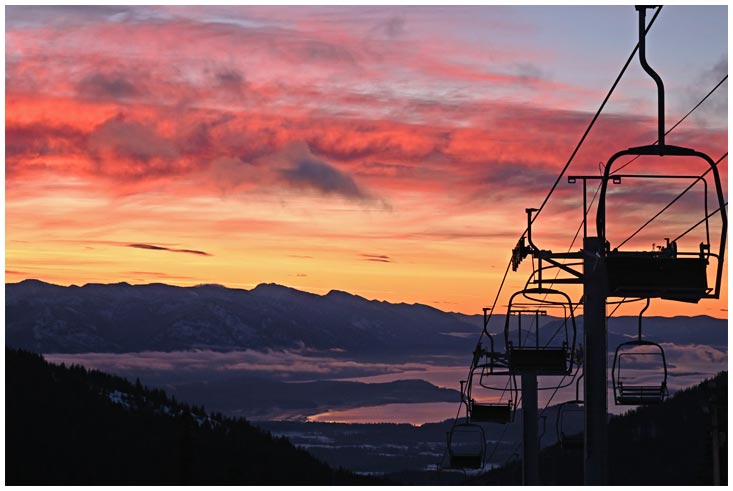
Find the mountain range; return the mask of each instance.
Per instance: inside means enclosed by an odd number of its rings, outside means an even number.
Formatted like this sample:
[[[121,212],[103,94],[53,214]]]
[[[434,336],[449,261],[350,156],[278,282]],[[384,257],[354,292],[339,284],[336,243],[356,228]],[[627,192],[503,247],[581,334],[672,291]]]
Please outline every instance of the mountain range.
[[[132,285],[125,283],[63,287],[34,280],[28,280],[6,286],[6,343],[16,347],[46,353],[169,351],[196,349],[228,350],[247,349],[312,349],[334,353],[371,354],[425,353],[464,350],[467,341],[450,333],[476,333],[475,325],[460,316],[422,305],[393,304],[369,300],[340,291],[333,291],[321,296],[273,284],[262,284],[251,290],[231,289],[216,285],[181,287],[160,284]]]
[[[424,305],[377,301],[334,290],[325,295],[318,295],[275,284],[262,284],[251,290],[233,289],[217,285],[182,287],[159,284],[131,285],[127,283],[59,286],[32,279],[6,285],[6,344],[42,353],[118,353],[204,349],[220,351],[249,350],[307,350],[345,358],[375,358],[404,360],[411,356],[470,355],[483,325],[480,316],[446,312]],[[668,318],[654,317],[644,318],[644,335],[659,342],[683,345],[705,345],[727,353],[727,320],[698,316]],[[609,350],[636,335],[637,317],[615,317],[609,320]],[[501,333],[505,316],[493,315],[490,331]],[[496,350],[503,350],[503,335],[496,336]],[[560,322],[552,317],[543,318],[543,326]],[[579,316],[577,338],[581,342],[583,322]]]

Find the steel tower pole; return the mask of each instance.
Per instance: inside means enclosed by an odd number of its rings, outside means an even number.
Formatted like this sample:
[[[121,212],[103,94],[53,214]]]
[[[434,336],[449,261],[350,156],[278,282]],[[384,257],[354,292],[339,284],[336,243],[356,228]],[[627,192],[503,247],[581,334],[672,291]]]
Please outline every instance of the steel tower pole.
[[[583,246],[584,324],[584,373],[585,407],[584,481],[585,485],[608,485],[608,476],[607,383],[607,363],[606,272],[604,246],[599,237],[585,237]]]
[[[523,428],[523,445],[522,478],[523,485],[539,485],[539,452],[538,429],[538,394],[537,375],[535,371],[529,371],[521,374],[522,394]]]

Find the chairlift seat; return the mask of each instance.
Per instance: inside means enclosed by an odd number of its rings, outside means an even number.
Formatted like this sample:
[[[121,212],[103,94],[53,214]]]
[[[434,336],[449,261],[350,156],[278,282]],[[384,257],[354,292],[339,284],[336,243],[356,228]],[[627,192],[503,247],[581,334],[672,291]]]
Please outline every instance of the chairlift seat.
[[[707,284],[707,260],[701,257],[665,257],[653,252],[622,252],[617,251],[608,253],[606,259],[608,283],[608,296],[623,297],[661,298],[696,303],[702,298],[706,297],[709,291]]]
[[[472,402],[470,408],[470,418],[472,422],[490,422],[504,424],[511,422],[512,418],[512,408],[510,402],[504,403],[478,403]]]
[[[462,469],[478,469],[482,468],[483,464],[483,460],[481,455],[455,455],[451,455],[450,462],[451,468]]]
[[[641,319],[644,312],[649,307],[649,298],[639,317],[639,330],[638,339],[620,344],[617,348],[614,357],[613,365],[611,370],[614,395],[616,405],[652,405],[662,403],[667,395],[667,379],[668,375],[666,359],[663,347],[657,343],[642,339]],[[627,371],[633,371],[639,357],[651,357],[659,357],[661,362],[658,383],[644,383],[639,376],[622,376]],[[627,357],[632,360],[631,367],[622,368],[622,358]],[[645,347],[646,351],[632,351],[637,347]]]
[[[563,375],[569,373],[568,358],[568,351],[566,347],[556,348],[558,347],[511,347],[509,351],[509,367],[511,372],[516,373],[533,371],[540,375]]]
[[[582,432],[574,434],[570,435],[561,435],[560,440],[561,447],[564,449],[582,449],[584,445],[584,436]]]
[[[634,386],[619,384],[616,399],[616,405],[648,405],[659,404],[663,402],[667,393],[665,385],[645,386],[638,385]]]

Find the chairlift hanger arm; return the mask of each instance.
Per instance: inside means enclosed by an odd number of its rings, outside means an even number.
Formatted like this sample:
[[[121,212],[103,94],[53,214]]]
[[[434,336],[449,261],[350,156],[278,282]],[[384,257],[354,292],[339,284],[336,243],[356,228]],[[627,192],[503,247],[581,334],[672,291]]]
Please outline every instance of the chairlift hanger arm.
[[[637,5],[636,9],[639,13],[638,21],[639,31],[639,58],[641,66],[645,71],[655,82],[657,86],[658,98],[658,131],[659,135],[658,140],[660,146],[665,146],[665,133],[664,129],[665,115],[665,104],[664,85],[660,76],[651,68],[646,59],[646,45],[645,41],[646,33],[646,24],[645,19],[646,13],[646,9],[651,8],[657,8],[657,6]]]
[[[650,305],[650,298],[646,298],[646,300],[644,308],[640,311],[638,319],[638,338],[639,342],[642,342],[642,319],[643,315],[649,307]]]

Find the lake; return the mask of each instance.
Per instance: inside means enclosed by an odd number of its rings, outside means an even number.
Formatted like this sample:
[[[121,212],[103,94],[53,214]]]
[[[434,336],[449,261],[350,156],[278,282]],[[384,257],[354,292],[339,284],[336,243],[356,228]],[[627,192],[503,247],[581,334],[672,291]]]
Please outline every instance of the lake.
[[[426,423],[440,421],[454,417],[459,407],[459,403],[438,402],[434,403],[417,403],[409,404],[399,403],[340,410],[333,410],[309,416],[307,420],[311,422],[354,423],[372,423],[376,422],[397,423],[404,423],[418,426]]]

